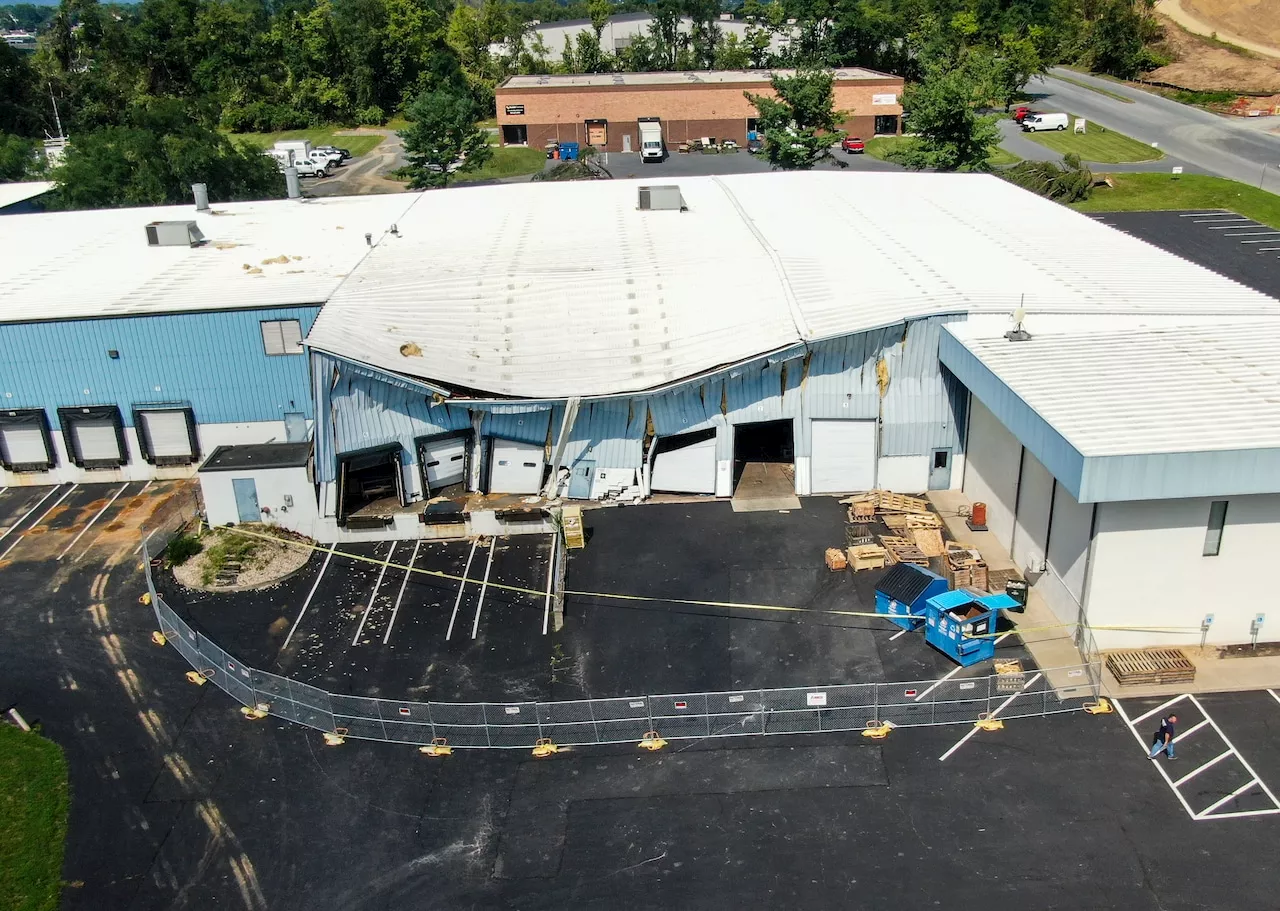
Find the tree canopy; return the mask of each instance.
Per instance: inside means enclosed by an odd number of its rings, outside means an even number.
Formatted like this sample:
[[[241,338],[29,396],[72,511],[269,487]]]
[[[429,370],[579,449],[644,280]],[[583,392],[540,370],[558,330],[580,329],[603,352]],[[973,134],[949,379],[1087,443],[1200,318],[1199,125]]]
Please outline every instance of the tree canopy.
[[[844,163],[830,154],[830,147],[843,139],[846,134],[838,126],[851,112],[834,110],[833,74],[825,70],[802,70],[791,76],[774,76],[771,81],[776,97],[744,92],[745,96],[757,109],[759,127],[765,137],[765,154],[772,168],[788,170],[809,169],[823,159]]]
[[[463,86],[453,83],[422,94],[410,106],[405,113],[410,125],[401,131],[408,165],[406,169],[412,188],[436,188],[446,186],[453,173],[472,171],[483,165],[492,155],[487,132],[475,125],[480,113],[474,100]]]

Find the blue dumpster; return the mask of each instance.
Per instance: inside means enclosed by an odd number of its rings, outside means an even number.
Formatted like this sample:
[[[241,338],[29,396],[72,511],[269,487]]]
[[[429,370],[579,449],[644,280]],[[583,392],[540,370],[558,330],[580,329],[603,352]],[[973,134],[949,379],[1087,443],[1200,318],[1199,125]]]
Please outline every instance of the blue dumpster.
[[[927,642],[964,667],[968,667],[994,656],[995,634],[1000,610],[1020,607],[1018,602],[1007,594],[980,594],[963,590],[955,590],[929,598],[925,605],[925,637]]]
[[[906,563],[898,563],[891,567],[875,586],[875,605],[877,613],[885,615],[890,621],[906,630],[918,629],[925,621],[925,605],[928,599],[945,592],[949,589],[946,580],[926,568]]]
[[[580,144],[576,142],[564,142],[560,144],[560,158],[563,160],[579,160]]]

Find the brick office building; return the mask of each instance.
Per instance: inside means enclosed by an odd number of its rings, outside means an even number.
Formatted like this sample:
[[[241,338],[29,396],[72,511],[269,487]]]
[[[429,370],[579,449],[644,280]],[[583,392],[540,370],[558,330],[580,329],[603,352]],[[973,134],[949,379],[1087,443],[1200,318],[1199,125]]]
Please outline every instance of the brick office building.
[[[522,75],[509,77],[496,91],[497,115],[504,145],[544,146],[549,141],[586,143],[608,151],[638,151],[638,120],[657,117],[662,123],[664,139],[671,149],[683,141],[708,137],[746,142],[748,131],[755,129],[756,110],[743,93],[772,94],[770,79],[774,73],[789,74],[794,71],[751,70],[606,74]],[[902,78],[859,68],[834,70],[835,108],[851,114],[843,126],[850,134],[864,138],[900,133]]]

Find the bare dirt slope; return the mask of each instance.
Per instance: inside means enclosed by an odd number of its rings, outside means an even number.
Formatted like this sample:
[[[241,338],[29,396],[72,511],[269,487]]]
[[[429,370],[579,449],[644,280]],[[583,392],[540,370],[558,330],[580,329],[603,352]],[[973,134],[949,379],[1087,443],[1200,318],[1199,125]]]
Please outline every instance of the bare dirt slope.
[[[1224,40],[1240,43],[1249,49],[1280,57],[1280,4],[1273,0],[1172,0],[1191,16],[1209,26]]]
[[[1163,82],[1189,89],[1204,91],[1220,90],[1256,93],[1280,92],[1280,60],[1238,52],[1190,33],[1165,16],[1158,16],[1165,28],[1165,46],[1175,58],[1175,62],[1146,74],[1144,78],[1157,82]],[[1268,0],[1279,7],[1280,0]]]

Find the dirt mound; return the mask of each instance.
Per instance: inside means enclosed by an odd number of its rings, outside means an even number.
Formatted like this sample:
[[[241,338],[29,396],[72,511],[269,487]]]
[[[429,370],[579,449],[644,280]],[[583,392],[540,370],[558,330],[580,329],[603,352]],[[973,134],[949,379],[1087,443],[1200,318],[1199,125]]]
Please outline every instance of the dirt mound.
[[[1280,56],[1280,13],[1274,0],[1180,0],[1181,6],[1198,19],[1215,28],[1223,39],[1229,40],[1229,36],[1239,36],[1251,42],[1266,46]]]
[[[1166,17],[1157,15],[1165,31],[1164,46],[1175,59],[1174,63],[1146,74],[1142,78],[1156,82],[1162,82],[1197,91],[1230,91],[1256,93],[1280,93],[1280,61],[1237,52],[1188,32]]]

